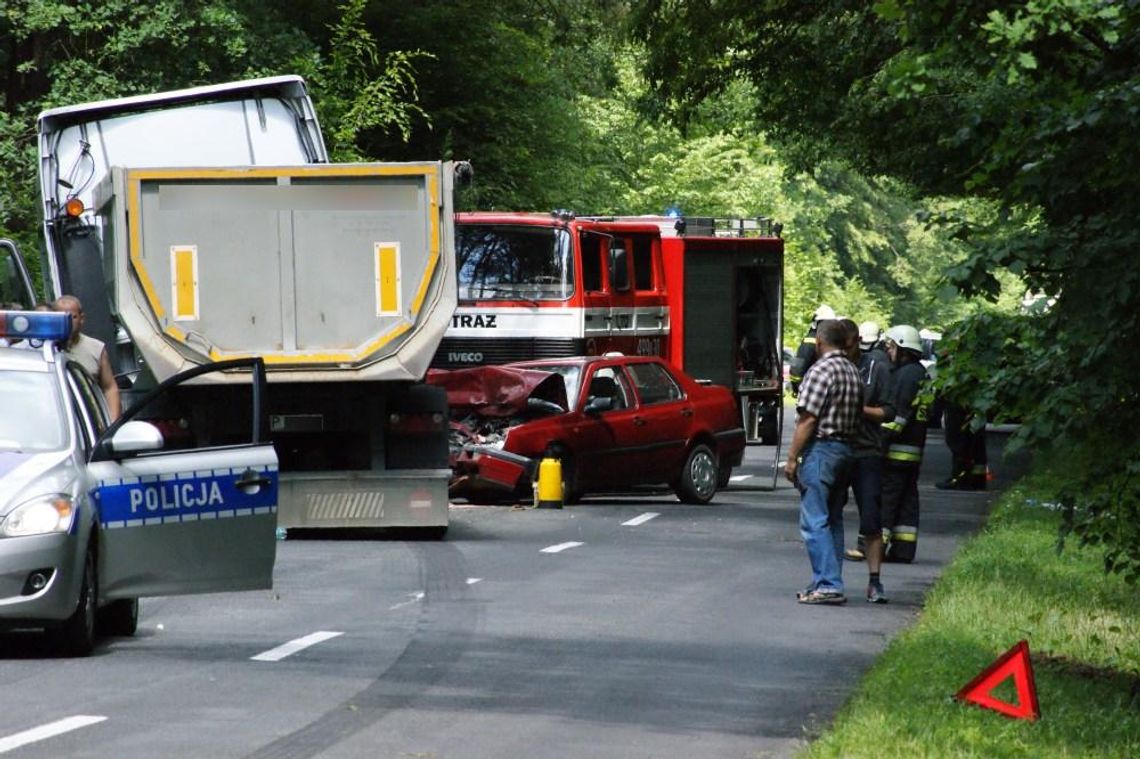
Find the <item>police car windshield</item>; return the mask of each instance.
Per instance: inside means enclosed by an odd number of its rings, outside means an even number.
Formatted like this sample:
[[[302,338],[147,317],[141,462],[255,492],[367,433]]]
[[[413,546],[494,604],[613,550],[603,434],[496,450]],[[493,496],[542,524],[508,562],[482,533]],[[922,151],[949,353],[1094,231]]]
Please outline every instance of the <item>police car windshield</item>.
[[[574,291],[572,250],[569,233],[560,228],[516,225],[463,225],[456,226],[460,300],[567,300]]]
[[[66,433],[59,395],[54,383],[54,374],[25,371],[0,370],[0,396],[3,400],[4,411],[0,415],[0,451],[16,451],[33,452],[59,450],[65,447]]]

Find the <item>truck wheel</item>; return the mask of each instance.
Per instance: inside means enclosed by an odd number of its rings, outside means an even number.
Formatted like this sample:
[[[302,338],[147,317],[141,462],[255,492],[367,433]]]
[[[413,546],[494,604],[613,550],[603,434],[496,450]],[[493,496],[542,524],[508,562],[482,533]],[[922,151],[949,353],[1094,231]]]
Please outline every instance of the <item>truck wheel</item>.
[[[86,555],[82,580],[76,609],[70,617],[58,628],[52,631],[50,637],[54,645],[67,655],[77,657],[88,656],[94,648],[97,601],[97,588],[94,552],[89,548]]]
[[[711,501],[716,492],[719,469],[716,454],[706,444],[698,444],[690,450],[675,488],[676,495],[683,503],[704,504]]]
[[[99,630],[106,635],[131,637],[137,632],[139,604],[138,599],[121,599],[112,602],[99,611],[98,623]]]

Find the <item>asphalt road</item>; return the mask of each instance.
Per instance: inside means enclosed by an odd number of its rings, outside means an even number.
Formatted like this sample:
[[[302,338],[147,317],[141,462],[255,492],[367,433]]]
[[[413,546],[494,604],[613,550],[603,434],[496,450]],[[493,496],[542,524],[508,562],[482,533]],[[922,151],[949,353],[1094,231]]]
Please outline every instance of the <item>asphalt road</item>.
[[[851,603],[844,607],[804,607],[793,599],[810,575],[797,524],[798,497],[783,479],[770,491],[772,448],[751,448],[739,480],[707,507],[685,506],[667,494],[591,498],[561,511],[455,506],[449,536],[440,542],[289,540],[279,544],[275,591],[143,600],[138,636],[106,640],[88,659],[59,659],[31,636],[0,638],[0,753],[29,757],[684,757],[787,756],[823,729],[893,634],[912,620],[928,587],[964,536],[978,528],[992,494],[941,492],[931,486],[948,472],[948,456],[940,434],[929,441],[922,486],[922,528],[916,564],[883,569],[890,605],[864,604],[865,564],[845,565]],[[847,520],[850,543],[857,524],[852,504]],[[998,463],[998,486],[1014,470]]]

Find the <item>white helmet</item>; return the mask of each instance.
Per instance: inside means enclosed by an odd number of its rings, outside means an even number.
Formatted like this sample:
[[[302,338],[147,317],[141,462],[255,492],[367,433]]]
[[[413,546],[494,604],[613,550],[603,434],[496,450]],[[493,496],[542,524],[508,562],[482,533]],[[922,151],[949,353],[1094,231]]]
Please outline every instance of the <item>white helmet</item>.
[[[886,337],[897,345],[902,349],[912,351],[919,355],[922,355],[922,346],[920,337],[917,329],[909,325],[898,325],[887,330]]]
[[[882,337],[882,332],[878,323],[873,321],[866,321],[859,325],[859,337],[861,348],[867,350],[874,346]]]
[[[828,320],[836,319],[835,311],[830,306],[823,304],[817,308],[813,315],[813,321]]]

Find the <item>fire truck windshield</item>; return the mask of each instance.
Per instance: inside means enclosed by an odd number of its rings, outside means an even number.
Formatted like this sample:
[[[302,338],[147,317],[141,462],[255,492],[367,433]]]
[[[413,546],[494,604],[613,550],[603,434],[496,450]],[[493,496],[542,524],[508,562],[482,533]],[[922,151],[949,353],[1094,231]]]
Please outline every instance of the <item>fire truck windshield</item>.
[[[570,236],[564,229],[550,227],[515,225],[461,224],[456,227],[459,286],[458,296],[461,301],[490,300],[567,300],[574,292],[573,258]]]

